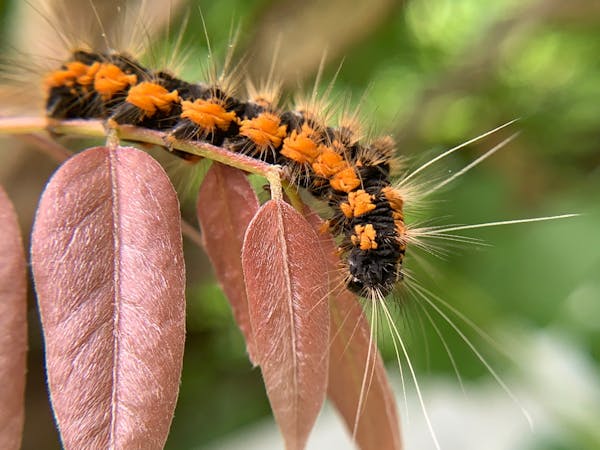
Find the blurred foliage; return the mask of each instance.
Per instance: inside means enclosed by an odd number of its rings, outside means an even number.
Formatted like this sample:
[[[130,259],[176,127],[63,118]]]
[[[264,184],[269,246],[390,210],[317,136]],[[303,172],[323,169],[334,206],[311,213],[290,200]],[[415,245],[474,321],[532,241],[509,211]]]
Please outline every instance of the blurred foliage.
[[[460,179],[423,213],[416,211],[408,219],[440,218],[430,224],[471,223],[577,212],[583,215],[567,221],[527,224],[463,232],[491,245],[449,247],[443,260],[424,255],[419,265],[408,251],[407,263],[417,279],[492,336],[516,330],[513,338],[557,328],[579,344],[579,350],[600,369],[600,57],[600,8],[596,2],[544,0],[482,2],[475,0],[368,1],[372,15],[353,16],[354,2],[338,0],[325,9],[320,2],[223,0],[218,2],[191,2],[189,25],[183,36],[187,60],[181,71],[186,80],[199,80],[207,59],[224,60],[232,30],[239,26],[238,53],[247,55],[243,71],[266,76],[274,50],[263,42],[280,43],[281,68],[285,95],[311,90],[322,55],[327,52],[323,85],[335,77],[331,97],[336,104],[359,104],[364,121],[376,131],[395,134],[401,155],[412,168],[452,146],[517,117],[522,119],[511,127],[523,133],[506,148]],[[258,369],[252,369],[245,356],[244,345],[222,293],[206,275],[211,271],[205,260],[189,259],[189,311],[188,334],[181,394],[168,448],[196,448],[270,413]],[[403,295],[392,302],[421,376],[454,376],[445,349],[419,303]],[[547,438],[535,448],[599,448],[598,434],[566,417],[556,434]],[[464,377],[490,376],[461,339],[443,319],[431,312]],[[463,167],[512,132],[505,130],[456,154],[426,174],[441,178]],[[500,371],[509,363],[456,316],[455,320]],[[382,324],[382,351],[393,365],[393,348]],[[201,10],[215,55],[208,53],[199,12]],[[0,8],[4,24],[15,0]],[[306,39],[290,38],[294,29],[302,29]],[[600,410],[589,411],[589,417],[600,422]],[[502,346],[509,355],[517,348]],[[316,39],[321,45],[304,48]],[[184,205],[184,211],[191,211],[194,203]],[[28,417],[29,430],[37,425]]]

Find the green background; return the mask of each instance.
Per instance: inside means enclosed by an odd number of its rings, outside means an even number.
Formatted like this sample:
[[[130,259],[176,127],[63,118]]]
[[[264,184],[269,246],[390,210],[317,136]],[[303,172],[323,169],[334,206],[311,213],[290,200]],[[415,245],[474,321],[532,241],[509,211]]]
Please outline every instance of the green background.
[[[563,221],[516,225],[461,233],[482,239],[486,245],[447,246],[443,259],[421,254],[419,265],[408,249],[407,265],[417,279],[492,336],[500,348],[491,346],[458,317],[456,323],[523,398],[538,398],[535,409],[551,427],[539,430],[518,449],[600,449],[600,400],[600,47],[600,4],[586,1],[438,0],[392,1],[248,1],[224,0],[217,2],[185,2],[181,9],[173,8],[170,31],[150,26],[142,41],[169,54],[186,10],[190,19],[182,38],[187,60],[179,65],[182,78],[200,80],[209,55],[200,17],[201,10],[216,61],[223,61],[233,28],[239,32],[236,55],[245,57],[240,73],[261,82],[269,72],[276,42],[280,49],[274,66],[276,78],[282,79],[285,98],[311,89],[324,54],[323,90],[335,76],[330,98],[337,109],[358,104],[368,131],[394,134],[405,165],[413,168],[449,148],[517,117],[520,121],[500,133],[460,151],[426,172],[420,181],[443,180],[519,129],[522,134],[504,149],[455,182],[422,210],[412,210],[407,220],[424,221],[429,225],[462,224],[580,212],[580,217]],[[167,447],[173,449],[202,448],[270,414],[258,369],[252,369],[245,355],[244,344],[204,254],[190,246],[186,251],[188,271],[188,332],[181,394]],[[420,304],[403,295],[390,299],[422,384],[443,380],[461,390],[446,351]],[[43,382],[40,334],[33,302],[30,309],[31,341],[24,448],[58,448]],[[37,197],[54,164],[28,150],[21,157],[1,151],[0,179],[17,205],[24,227],[28,231]],[[434,319],[459,368],[467,394],[492,378],[452,328],[438,315]],[[32,48],[19,33],[21,24],[39,14],[17,1],[2,3],[2,51],[8,54],[14,46]],[[182,190],[184,216],[193,220],[193,188],[185,181],[174,181]],[[397,372],[391,340],[381,324],[381,347],[392,374]],[[477,423],[465,422],[459,433],[468,433]],[[145,61],[168,61],[156,52]],[[549,344],[550,356],[541,354],[541,343]],[[497,432],[502,433],[506,423],[497,423]],[[110,12],[115,2],[104,2]]]

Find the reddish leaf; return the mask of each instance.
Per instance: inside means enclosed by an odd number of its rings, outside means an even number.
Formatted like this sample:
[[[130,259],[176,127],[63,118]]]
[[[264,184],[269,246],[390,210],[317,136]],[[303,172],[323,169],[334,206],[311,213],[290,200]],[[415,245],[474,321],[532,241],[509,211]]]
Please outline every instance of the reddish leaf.
[[[261,368],[267,391],[275,418],[281,430],[288,450],[303,449],[324,400],[327,383],[329,321],[327,299],[327,270],[316,234],[302,216],[286,203],[279,201],[269,201],[259,211],[247,230],[242,251],[242,260],[248,296],[250,320],[255,339],[255,357]]]
[[[258,210],[259,202],[244,173],[239,170],[214,162],[204,180],[199,192],[197,207],[198,219],[202,229],[205,249],[211,261],[217,276],[231,304],[235,319],[245,338],[250,361],[255,362],[254,340],[250,324],[247,299],[241,260],[243,239],[248,225]]]
[[[170,425],[178,391],[184,344],[184,276],[179,207],[174,190],[163,170],[150,156],[136,149],[121,147],[111,150],[99,146],[79,154],[67,161],[50,180],[39,205],[32,236],[32,264],[45,339],[48,380],[54,411],[66,449],[101,448],[133,448],[158,449],[163,447]]]
[[[4,190],[0,187],[0,352],[0,448],[8,450],[20,448],[24,417],[24,400],[27,340],[26,305],[26,266],[19,226],[13,207]]]
[[[354,430],[360,395],[369,349],[369,326],[357,297],[346,290],[331,300],[331,329],[335,336],[331,344],[328,395],[344,419],[351,433]],[[389,383],[384,365],[375,343],[372,344],[369,367],[369,374],[374,370],[372,378],[368,385],[368,390],[362,402],[360,415],[355,437],[359,447],[363,450],[388,449],[402,449],[402,445],[398,414],[394,395]]]
[[[361,411],[355,438],[361,450],[402,449],[402,445],[397,408],[394,395],[389,383],[383,362],[374,342],[369,357],[370,328],[358,298],[347,290],[338,288],[330,298],[332,339],[330,351],[328,395],[343,418],[350,432],[354,432],[362,385],[368,356],[370,360],[369,367],[369,374],[374,370],[368,391],[361,402]],[[331,273],[337,273],[336,269],[339,265],[339,259],[336,255],[334,242],[329,235],[322,235],[320,240],[323,251],[328,259]],[[315,230],[321,229],[322,221],[318,216],[307,209],[305,214]],[[342,286],[342,280],[338,277],[332,277],[331,286]]]

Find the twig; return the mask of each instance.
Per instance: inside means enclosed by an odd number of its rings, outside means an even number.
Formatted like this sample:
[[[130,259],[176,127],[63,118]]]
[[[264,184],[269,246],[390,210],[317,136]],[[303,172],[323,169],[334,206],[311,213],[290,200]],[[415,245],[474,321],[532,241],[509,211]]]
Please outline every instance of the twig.
[[[284,176],[283,171],[278,167],[229,150],[224,148],[201,142],[193,142],[177,140],[163,132],[126,125],[110,129],[116,136],[108,135],[112,139],[116,137],[121,140],[126,140],[157,145],[170,150],[179,150],[189,154],[207,158],[245,171],[265,177],[269,180],[274,198],[281,198],[281,180]],[[103,121],[97,120],[73,120],[57,121],[45,118],[19,117],[21,118],[0,118],[0,134],[12,134],[17,135],[39,133],[50,131],[57,134],[66,134],[93,137],[107,137],[107,131]]]
[[[188,222],[182,218],[181,224],[182,234],[199,247],[199,248],[203,249],[204,247],[202,236],[200,231],[195,227]]]

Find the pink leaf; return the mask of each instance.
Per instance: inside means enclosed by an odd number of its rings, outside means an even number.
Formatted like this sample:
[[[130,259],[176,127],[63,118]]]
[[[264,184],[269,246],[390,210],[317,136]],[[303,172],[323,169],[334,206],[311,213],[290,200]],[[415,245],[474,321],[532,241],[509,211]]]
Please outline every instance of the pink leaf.
[[[241,260],[242,245],[245,232],[259,208],[258,200],[244,173],[236,169],[214,162],[204,180],[199,192],[197,207],[198,219],[202,229],[205,249],[213,265],[216,274],[231,304],[235,319],[245,338],[250,361],[255,362],[254,340],[250,324],[247,299]]]
[[[44,334],[49,388],[64,447],[68,449],[99,448],[162,448],[168,433],[178,392],[185,334],[184,269],[178,201],[173,188],[162,168],[148,155],[136,149],[123,147],[112,149],[97,146],[71,158],[52,176],[40,201],[32,235],[32,264]]]
[[[20,448],[24,417],[24,401],[27,341],[26,306],[26,265],[17,217],[11,203],[4,190],[0,187],[0,352],[0,448],[8,450]]]
[[[327,270],[316,234],[302,216],[286,203],[279,201],[268,201],[259,211],[247,230],[242,251],[242,260],[248,296],[250,320],[255,339],[255,357],[261,368],[267,391],[275,418],[281,430],[288,450],[303,449],[325,397],[327,381],[329,321],[327,299]]]
[[[329,380],[328,395],[341,415],[362,450],[377,450],[381,449],[400,450],[402,445],[398,414],[394,395],[389,383],[383,362],[375,343],[371,342],[371,349],[369,353],[370,327],[358,298],[348,290],[338,288],[344,284],[339,276],[332,277],[331,285],[334,289],[330,302],[332,341],[330,345]],[[334,242],[329,235],[321,235],[320,240],[321,246],[329,262],[331,273],[338,273],[339,259],[336,255]],[[323,221],[306,207],[305,215],[315,230],[320,230]],[[368,358],[369,360],[368,391],[360,398]],[[355,427],[359,403],[361,407],[357,430]]]

